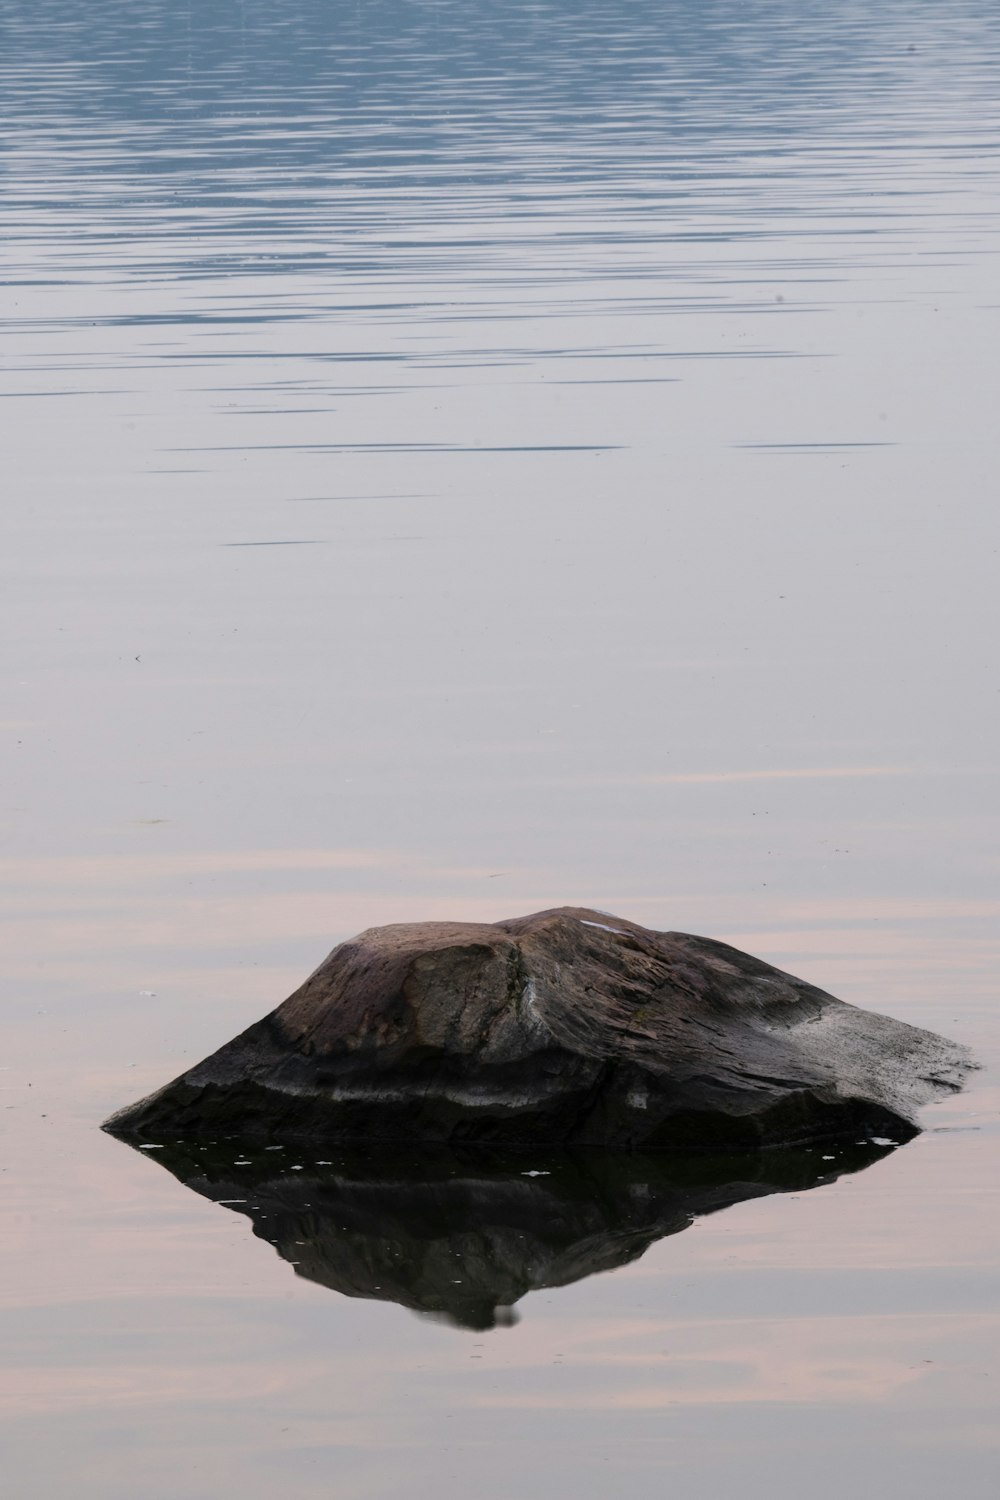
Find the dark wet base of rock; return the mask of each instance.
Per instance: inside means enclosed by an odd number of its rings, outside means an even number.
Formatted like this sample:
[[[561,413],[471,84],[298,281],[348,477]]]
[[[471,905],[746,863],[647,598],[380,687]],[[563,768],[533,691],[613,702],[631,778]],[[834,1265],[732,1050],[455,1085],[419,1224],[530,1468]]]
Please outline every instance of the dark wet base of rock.
[[[342,1104],[319,1093],[301,1098],[255,1084],[185,1089],[177,1086],[162,1103],[154,1100],[138,1122],[108,1122],[104,1129],[126,1140],[159,1141],[165,1134],[202,1139],[236,1130],[248,1143],[295,1142],[318,1146],[332,1141],[340,1145],[399,1147],[418,1140],[430,1147],[535,1151],[555,1146],[696,1155],[741,1153],[879,1136],[902,1142],[917,1134],[916,1126],[901,1116],[866,1100],[822,1100],[804,1091],[784,1095],[765,1110],[750,1114],[731,1113],[721,1102],[717,1110],[679,1110],[665,1115],[656,1128],[637,1131],[626,1113],[618,1109],[616,1095],[629,1092],[631,1080],[626,1076],[602,1081],[605,1092],[596,1105],[586,1091],[577,1096],[564,1092],[549,1110],[507,1115],[487,1108],[478,1116],[470,1093],[462,1104],[449,1108],[447,1098],[423,1096],[419,1078],[412,1081],[412,1096],[397,1103],[383,1099]]]

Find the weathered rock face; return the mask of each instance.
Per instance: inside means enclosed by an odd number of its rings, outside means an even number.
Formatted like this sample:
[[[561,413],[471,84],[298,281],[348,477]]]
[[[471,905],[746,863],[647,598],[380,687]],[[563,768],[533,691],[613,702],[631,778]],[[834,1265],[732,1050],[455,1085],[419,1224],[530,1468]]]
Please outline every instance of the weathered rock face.
[[[343,1295],[385,1301],[468,1328],[485,1329],[515,1321],[513,1305],[531,1291],[563,1286],[636,1260],[657,1240],[685,1230],[695,1219],[752,1198],[807,1190],[864,1168],[893,1151],[891,1146],[845,1144],[834,1149],[804,1148],[724,1158],[609,1153],[598,1150],[498,1154],[486,1147],[457,1152],[425,1148],[418,1156],[392,1151],[335,1150],[333,1160],[316,1163],[298,1145],[281,1148],[183,1140],[157,1149],[155,1159],[196,1192],[249,1219],[256,1235],[270,1243],[298,1276]]]
[[[155,1141],[189,1134],[362,1142],[504,1145],[595,1145],[632,1150],[732,1151],[870,1134],[900,1137],[914,1134],[916,1109],[940,1091],[959,1089],[971,1062],[964,1049],[922,1029],[858,1009],[727,945],[690,935],[657,932],[585,909],[560,909],[493,924],[422,923],[372,929],[336,948],[303,986],[277,1010],[159,1091],[106,1121],[111,1132]]]

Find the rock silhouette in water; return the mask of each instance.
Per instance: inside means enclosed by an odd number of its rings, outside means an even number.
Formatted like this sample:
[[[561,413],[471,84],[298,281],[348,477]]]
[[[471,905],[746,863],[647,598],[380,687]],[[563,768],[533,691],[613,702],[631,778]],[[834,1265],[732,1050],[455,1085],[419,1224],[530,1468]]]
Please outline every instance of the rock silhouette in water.
[[[299,1276],[347,1296],[389,1301],[465,1328],[485,1329],[515,1321],[512,1306],[530,1291],[563,1286],[636,1260],[658,1239],[685,1230],[694,1219],[751,1198],[812,1188],[866,1167],[894,1148],[870,1143],[838,1146],[831,1161],[817,1147],[722,1158],[564,1150],[551,1154],[426,1150],[419,1159],[411,1155],[337,1151],[336,1160],[315,1165],[299,1147],[243,1147],[223,1140],[208,1146],[189,1139],[158,1147],[154,1157],[193,1190],[252,1220],[253,1232],[273,1245]]]
[[[491,924],[420,923],[371,929],[337,947],[297,992],[269,1015],[173,1082],[105,1122],[113,1133],[145,1139],[237,1132],[247,1138],[512,1146],[593,1145],[632,1150],[734,1151],[868,1134],[913,1135],[917,1108],[941,1091],[958,1089],[971,1063],[965,1049],[924,1030],[852,1006],[743,952],[706,938],[657,931],[586,909],[560,909]]]

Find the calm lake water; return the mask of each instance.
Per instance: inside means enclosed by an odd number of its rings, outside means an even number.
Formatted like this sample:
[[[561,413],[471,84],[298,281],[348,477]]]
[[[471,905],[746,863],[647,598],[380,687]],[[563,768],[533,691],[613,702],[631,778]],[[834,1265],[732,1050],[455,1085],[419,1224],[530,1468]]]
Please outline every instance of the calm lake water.
[[[0,0],[3,545],[0,855],[5,952],[0,1085],[0,1391],[5,1489],[14,1500],[384,1500],[569,1500],[872,1495],[987,1500],[1000,1483],[999,924],[1000,8],[977,0]],[[926,1133],[900,1149],[865,1144],[772,1163],[580,1169],[573,1163],[405,1165],[219,1150],[207,1164],[134,1152],[98,1131],[103,1116],[184,1068],[285,997],[335,942],[370,924],[427,917],[498,918],[569,902],[731,941],[844,997],[971,1042],[985,1065],[966,1094],[926,1112]]]

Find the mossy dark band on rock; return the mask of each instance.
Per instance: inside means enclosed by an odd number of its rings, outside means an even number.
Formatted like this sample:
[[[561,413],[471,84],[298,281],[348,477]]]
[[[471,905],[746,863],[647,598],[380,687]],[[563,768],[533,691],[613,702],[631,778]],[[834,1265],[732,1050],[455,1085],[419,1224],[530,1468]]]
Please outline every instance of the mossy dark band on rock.
[[[902,1137],[914,1134],[918,1109],[937,1094],[959,1089],[972,1064],[967,1050],[927,1031],[855,1007],[725,944],[680,933],[660,933],[590,910],[565,908],[491,924],[420,923],[372,929],[337,947],[304,985],[274,1012],[153,1095],[113,1115],[104,1128],[137,1139],[227,1133],[254,1138],[481,1146],[596,1145],[626,1150],[704,1152],[747,1150],[868,1134]]]

